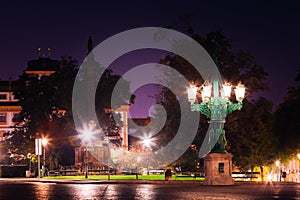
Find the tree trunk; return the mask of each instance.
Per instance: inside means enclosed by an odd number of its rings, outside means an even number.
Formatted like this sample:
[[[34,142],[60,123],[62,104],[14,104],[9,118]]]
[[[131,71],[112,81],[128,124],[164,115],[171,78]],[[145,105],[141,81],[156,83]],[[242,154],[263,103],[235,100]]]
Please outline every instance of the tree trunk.
[[[251,176],[250,180],[252,181],[253,177],[254,166],[251,166],[251,173],[250,178]]]
[[[261,181],[264,181],[264,166],[260,166],[260,170],[261,174],[260,172],[261,177]]]

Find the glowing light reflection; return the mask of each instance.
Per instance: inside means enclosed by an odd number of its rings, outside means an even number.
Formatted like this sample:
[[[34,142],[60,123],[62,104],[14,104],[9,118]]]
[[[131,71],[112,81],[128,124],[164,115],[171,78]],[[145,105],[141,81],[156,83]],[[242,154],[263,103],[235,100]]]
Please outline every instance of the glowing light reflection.
[[[37,183],[39,182],[35,183],[34,184],[35,199],[37,200],[42,199],[49,199],[50,196],[53,188],[52,186],[53,184],[46,183],[48,184],[42,183]]]
[[[154,185],[142,185],[136,189],[136,196],[134,196],[138,199],[142,199],[146,200],[150,199],[148,200],[156,199],[155,196],[155,190]]]
[[[95,199],[95,197],[99,196],[99,187],[98,185],[86,184],[80,184],[78,185],[72,185],[70,190],[74,192],[74,196],[76,196],[76,199]]]

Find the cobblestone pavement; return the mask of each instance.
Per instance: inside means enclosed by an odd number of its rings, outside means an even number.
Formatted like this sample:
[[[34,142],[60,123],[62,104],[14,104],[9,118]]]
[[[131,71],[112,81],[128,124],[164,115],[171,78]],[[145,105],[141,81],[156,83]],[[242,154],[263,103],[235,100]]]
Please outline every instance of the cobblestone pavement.
[[[145,200],[162,199],[187,199],[191,200],[196,199],[211,199],[215,200],[222,199],[234,200],[241,199],[300,199],[300,184],[294,183],[237,183],[231,186],[204,186],[201,182],[153,181],[111,181],[83,180],[79,181],[69,180],[56,180],[18,179],[0,179],[0,200],[5,199],[64,199],[68,200],[89,199],[141,199]]]

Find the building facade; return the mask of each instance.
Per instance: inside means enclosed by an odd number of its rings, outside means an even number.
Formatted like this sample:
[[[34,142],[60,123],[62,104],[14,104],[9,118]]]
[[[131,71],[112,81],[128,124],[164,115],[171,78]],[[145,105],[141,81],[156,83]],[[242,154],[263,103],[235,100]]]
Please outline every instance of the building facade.
[[[19,105],[18,101],[14,96],[13,92],[18,89],[17,82],[15,81],[10,80],[6,81],[0,81],[0,141],[4,141],[6,133],[10,132],[14,130],[14,127],[18,126],[20,121],[20,117],[19,114],[21,110],[21,106]]]

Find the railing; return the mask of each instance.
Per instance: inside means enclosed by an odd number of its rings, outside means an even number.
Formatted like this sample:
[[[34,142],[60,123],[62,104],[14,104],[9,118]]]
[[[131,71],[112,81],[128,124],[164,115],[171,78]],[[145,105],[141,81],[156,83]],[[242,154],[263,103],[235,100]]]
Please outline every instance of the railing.
[[[78,170],[49,170],[48,172],[48,176],[72,176],[70,175],[77,176],[78,174]]]
[[[108,170],[107,169],[103,170],[97,169],[89,169],[88,172],[90,174],[104,175],[108,174],[108,172],[111,174],[116,174],[116,170],[112,169]]]
[[[191,177],[195,180],[199,177],[204,178],[205,176],[204,172],[177,172],[176,171],[175,176],[176,181],[178,178],[185,177]]]
[[[234,178],[237,182],[238,180],[245,181],[249,180],[251,181],[252,179],[256,179],[260,177],[260,172],[232,172],[232,178]]]

